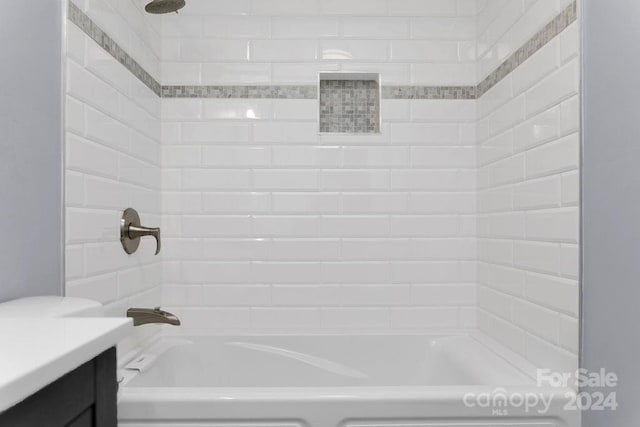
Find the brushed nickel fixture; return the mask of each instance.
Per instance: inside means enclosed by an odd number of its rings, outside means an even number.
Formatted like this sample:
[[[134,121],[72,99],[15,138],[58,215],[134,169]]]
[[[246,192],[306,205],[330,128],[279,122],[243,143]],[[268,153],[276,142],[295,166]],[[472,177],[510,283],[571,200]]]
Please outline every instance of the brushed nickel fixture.
[[[132,208],[127,208],[123,213],[120,226],[120,239],[123,247],[126,253],[131,254],[135,253],[139,246],[141,237],[146,236],[151,236],[155,238],[156,242],[156,248],[155,255],[159,254],[161,247],[160,228],[152,228],[141,226],[140,218],[136,210]]]
[[[186,3],[185,0],[153,0],[145,6],[145,11],[152,14],[164,14],[174,12],[176,12],[184,7]]]
[[[164,311],[159,307],[152,308],[154,309],[144,308],[129,308],[127,311],[127,317],[132,318],[134,326],[138,326],[146,324],[168,324],[176,326],[179,326],[181,323],[178,317],[171,313]]]

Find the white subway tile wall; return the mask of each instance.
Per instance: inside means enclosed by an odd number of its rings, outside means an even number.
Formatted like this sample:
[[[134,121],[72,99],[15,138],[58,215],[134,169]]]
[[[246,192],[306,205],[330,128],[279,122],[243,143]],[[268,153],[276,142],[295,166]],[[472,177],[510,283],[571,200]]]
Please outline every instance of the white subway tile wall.
[[[229,326],[215,321],[221,314],[206,320],[188,314],[219,311],[240,318],[250,316],[239,328],[285,330],[307,328],[316,330],[465,328],[474,326],[475,288],[475,148],[472,137],[475,126],[475,101],[383,100],[382,109],[393,113],[383,119],[386,127],[381,135],[318,135],[318,100],[233,100],[163,99],[163,173],[170,186],[163,191],[163,214],[165,237],[165,267],[173,272],[164,278],[165,304],[186,317],[184,329],[225,329]],[[423,138],[424,126],[435,129],[430,139]],[[393,138],[397,127],[402,138]]]
[[[318,135],[318,100],[231,100],[163,99],[163,171],[170,187],[164,186],[163,207],[167,246],[178,244],[175,252],[165,254],[165,265],[173,274],[164,277],[165,302],[179,313],[220,311],[235,318],[251,317],[240,323],[239,329],[406,329],[463,328],[475,326],[475,101],[383,100],[383,124],[380,135]],[[381,74],[382,84],[475,85],[475,56],[466,51],[475,44],[475,10],[467,1],[423,2],[387,1],[249,1],[233,6],[202,0],[192,0],[181,17],[163,16],[163,84],[316,84],[319,71],[372,71]],[[227,329],[229,324],[209,319],[194,324],[189,314],[184,328]],[[437,289],[449,290],[439,299]],[[424,322],[430,318],[441,318],[441,322]]]
[[[75,25],[68,21],[67,30],[66,158],[66,295],[91,298],[104,304],[109,316],[124,316],[127,308],[132,306],[153,307],[161,304],[161,257],[154,257],[154,242],[143,240],[137,253],[130,256],[123,251],[119,241],[119,223],[123,210],[128,207],[137,208],[144,222],[149,226],[161,224],[161,99]],[[157,78],[160,70],[160,29],[143,14],[139,2],[129,0],[117,1],[86,0],[74,2],[150,72]],[[125,353],[158,331],[153,327],[139,329],[119,346],[119,352]]]
[[[579,307],[578,255],[579,233],[579,112],[578,25],[576,21],[477,101],[478,176],[478,326],[482,331],[523,356],[535,365],[571,372],[578,367]],[[544,1],[530,2],[487,0],[478,15],[479,47],[479,78],[483,78],[527,38],[567,5],[566,1]]]
[[[285,99],[159,99],[71,23],[68,27],[67,167],[67,293],[92,297],[107,303],[111,313],[120,315],[129,305],[163,305],[181,316],[184,327],[167,332],[472,329],[476,327],[539,366],[568,370],[576,366],[578,334],[578,31],[576,22],[478,100],[383,100],[380,135],[318,135],[318,101]],[[156,79],[167,85],[209,85],[316,84],[319,71],[381,72],[382,85],[475,85],[568,5],[571,0],[224,0],[191,0],[179,15],[147,16],[134,0],[79,0],[75,2]],[[138,208],[147,224],[162,223],[163,257],[152,257],[152,242],[144,242],[136,255],[128,258],[119,247],[117,228],[120,212],[129,205]]]
[[[164,84],[315,84],[318,71],[367,71],[381,73],[382,84],[472,85],[476,83],[475,43],[476,23],[475,1],[463,0],[425,1],[401,0],[267,0],[235,1],[233,8],[226,1],[192,0],[179,15],[167,15],[162,18],[162,79]]]

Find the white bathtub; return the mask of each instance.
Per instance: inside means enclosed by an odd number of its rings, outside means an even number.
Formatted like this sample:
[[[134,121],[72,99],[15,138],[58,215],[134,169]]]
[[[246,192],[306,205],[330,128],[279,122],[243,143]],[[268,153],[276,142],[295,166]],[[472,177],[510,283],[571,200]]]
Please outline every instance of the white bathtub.
[[[578,426],[578,413],[563,410],[571,390],[536,387],[534,380],[526,376],[471,336],[415,335],[343,335],[275,336],[217,336],[163,339],[128,366],[121,389],[119,403],[119,427],[383,427],[499,427],[525,427]],[[520,402],[519,395],[530,402],[530,409]],[[542,398],[551,402],[547,410]],[[505,399],[512,399],[511,404],[503,405]]]

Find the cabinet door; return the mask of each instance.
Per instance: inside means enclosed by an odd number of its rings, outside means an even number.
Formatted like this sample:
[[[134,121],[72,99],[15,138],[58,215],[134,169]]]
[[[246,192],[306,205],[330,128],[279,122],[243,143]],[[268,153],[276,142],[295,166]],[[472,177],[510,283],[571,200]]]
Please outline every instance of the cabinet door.
[[[0,426],[41,427],[117,427],[117,411],[116,402],[117,396],[116,357],[115,348],[112,348],[57,380],[13,407],[0,414]]]

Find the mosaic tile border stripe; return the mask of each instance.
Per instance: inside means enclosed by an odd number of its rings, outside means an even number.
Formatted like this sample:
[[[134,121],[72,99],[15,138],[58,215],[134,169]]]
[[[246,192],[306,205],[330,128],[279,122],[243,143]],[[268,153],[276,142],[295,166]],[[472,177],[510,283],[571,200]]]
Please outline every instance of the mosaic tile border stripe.
[[[76,25],[115,59],[119,62],[137,78],[157,95],[161,97],[161,84],[156,80],[116,42],[109,36],[80,9],[73,2],[69,1],[68,15],[68,19]]]
[[[70,1],[68,18],[157,95],[166,98],[235,98],[258,99],[318,99],[318,88],[314,85],[246,85],[226,86],[170,85],[163,86],[97,25],[79,8]],[[473,100],[481,97],[570,25],[577,20],[577,1],[573,1],[570,5],[539,31],[476,86],[382,86],[382,99],[408,99]]]
[[[508,75],[558,35],[570,25],[577,20],[577,2],[575,0],[549,23],[526,42],[508,58],[495,70],[479,83],[477,89],[477,97],[479,98],[487,92]]]
[[[317,99],[318,95],[317,85],[288,85],[236,86],[185,86],[173,85],[171,86],[162,86],[162,97],[167,98],[240,98],[263,99]],[[431,86],[382,86],[382,99],[459,99],[463,100],[476,99],[476,87],[470,86],[445,86],[441,87]]]
[[[250,86],[240,85],[236,86],[162,86],[162,97],[167,98],[240,98],[263,99],[317,99],[317,87],[309,85],[282,85],[278,86],[274,85]]]
[[[457,100],[471,100],[476,99],[476,87],[472,86],[382,86],[382,99],[422,99]]]

